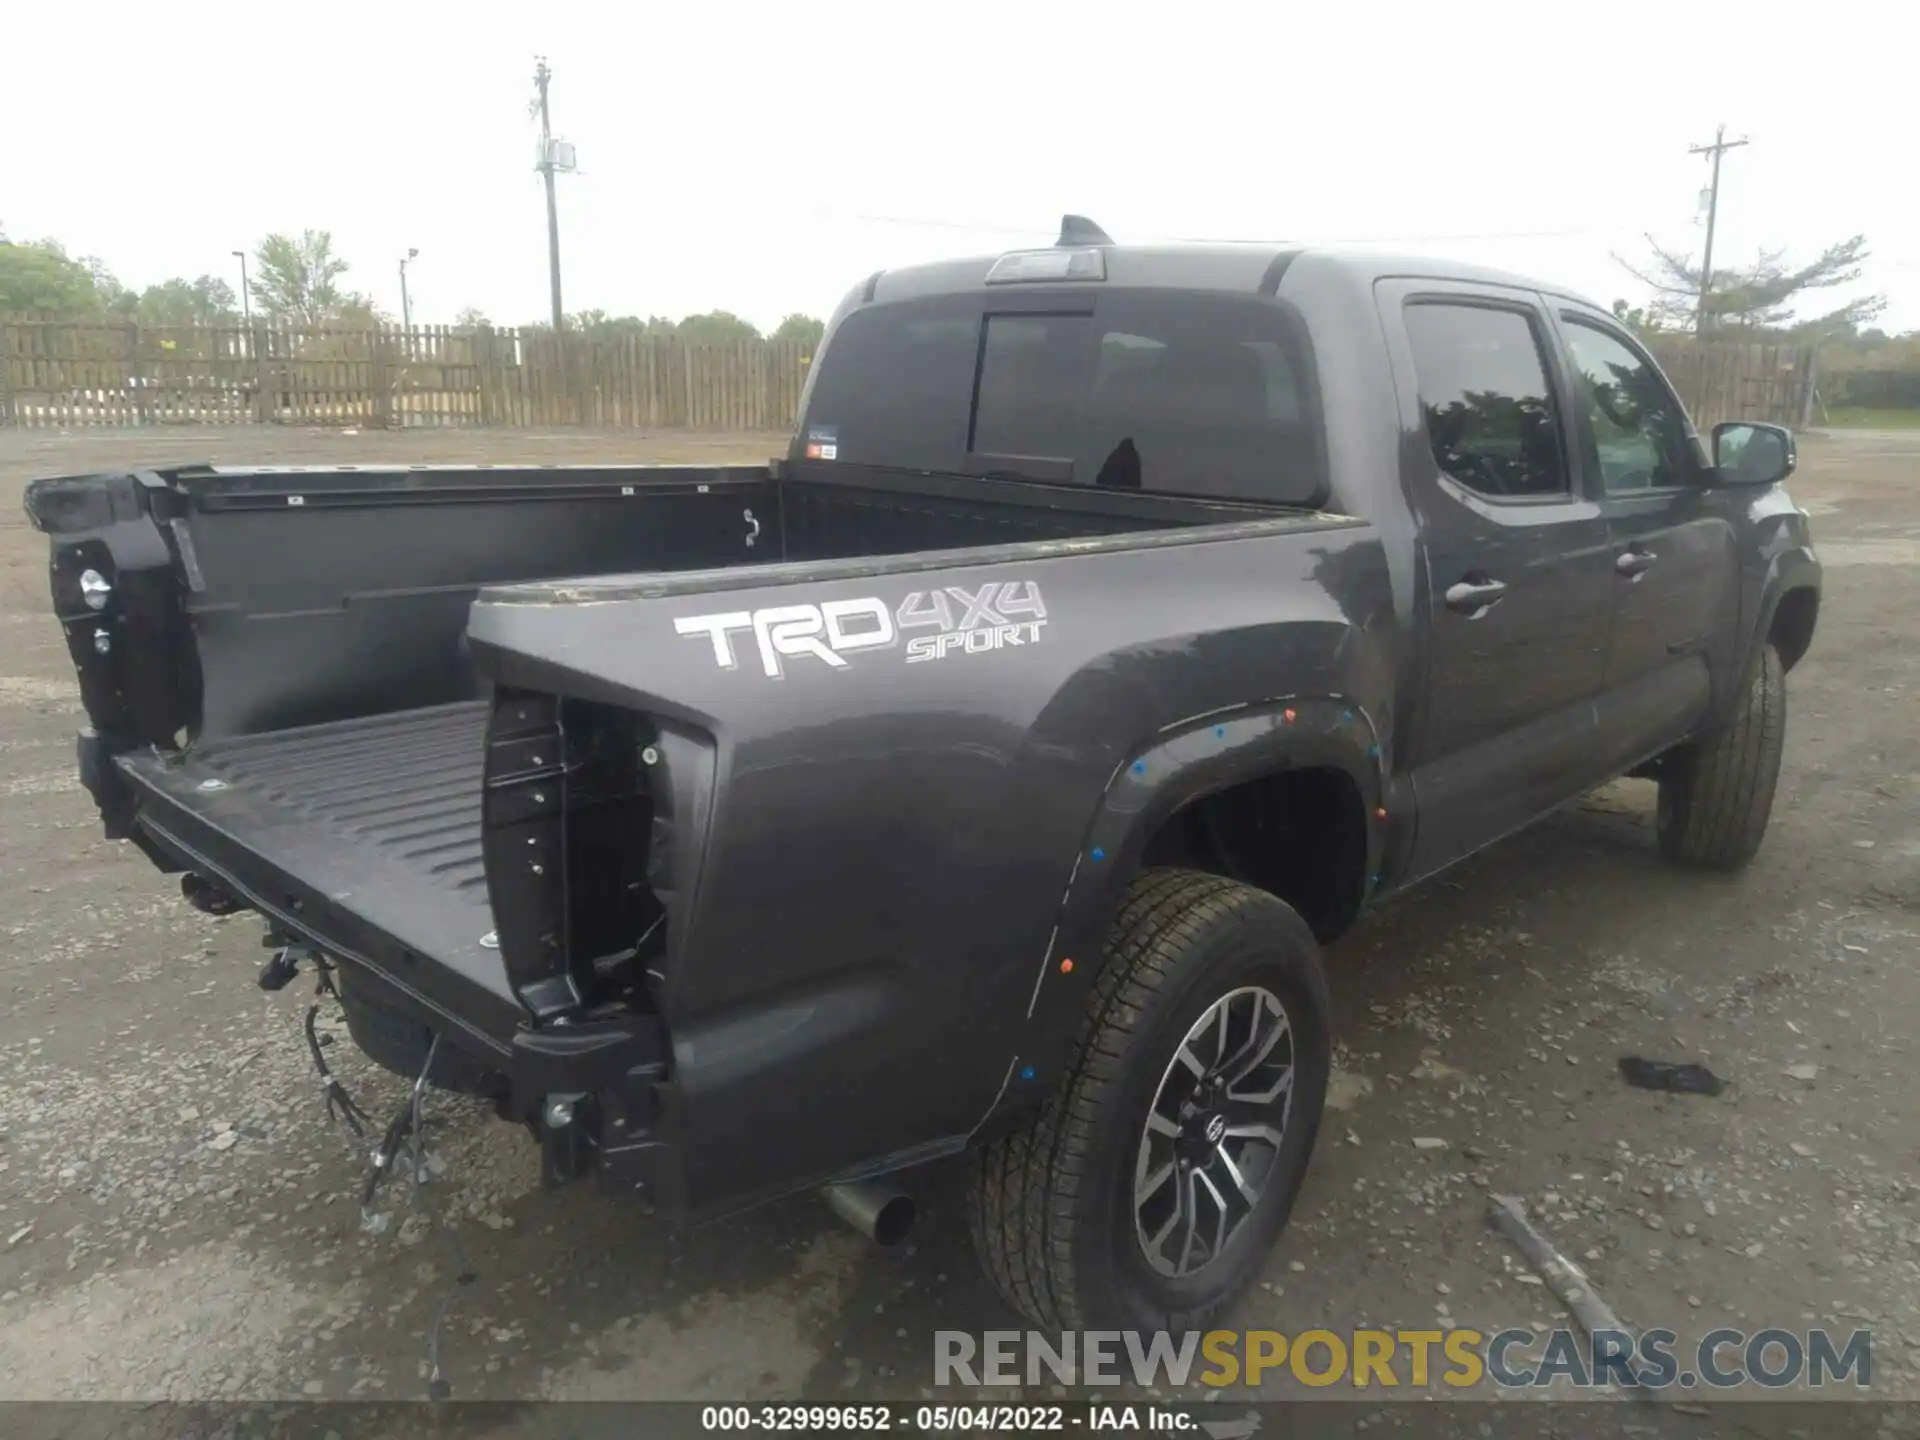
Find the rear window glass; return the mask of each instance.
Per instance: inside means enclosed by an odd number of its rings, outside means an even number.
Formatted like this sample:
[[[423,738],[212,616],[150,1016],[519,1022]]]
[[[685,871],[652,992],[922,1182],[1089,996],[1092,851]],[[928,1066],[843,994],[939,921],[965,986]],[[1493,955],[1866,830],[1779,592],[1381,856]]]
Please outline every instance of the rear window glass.
[[[1090,315],[1076,296],[1078,313],[994,312],[994,297],[944,297],[938,306],[890,306],[849,316],[825,349],[802,431],[827,435],[839,462],[1056,479],[1103,488],[1311,505],[1323,499],[1316,408],[1310,401],[1303,342],[1278,307],[1255,301],[1187,293],[1111,292],[1100,294]]]
[[[978,345],[978,313],[945,314],[897,307],[855,313],[842,323],[820,355],[801,439],[812,429],[828,435],[839,462],[937,470],[954,469],[965,448]]]

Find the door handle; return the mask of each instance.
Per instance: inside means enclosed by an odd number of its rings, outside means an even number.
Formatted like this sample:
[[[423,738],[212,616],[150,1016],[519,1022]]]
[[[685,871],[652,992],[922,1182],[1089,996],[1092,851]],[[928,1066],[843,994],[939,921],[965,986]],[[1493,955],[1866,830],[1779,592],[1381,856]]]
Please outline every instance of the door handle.
[[[1471,574],[1447,588],[1444,600],[1449,609],[1475,617],[1506,596],[1508,587],[1504,583]]]
[[[750,508],[743,510],[743,518],[751,527],[745,538],[745,547],[750,548],[754,547],[761,532],[761,523]]]
[[[1616,559],[1614,567],[1618,575],[1631,579],[1635,579],[1655,563],[1658,557],[1654,552],[1636,547],[1621,553]]]

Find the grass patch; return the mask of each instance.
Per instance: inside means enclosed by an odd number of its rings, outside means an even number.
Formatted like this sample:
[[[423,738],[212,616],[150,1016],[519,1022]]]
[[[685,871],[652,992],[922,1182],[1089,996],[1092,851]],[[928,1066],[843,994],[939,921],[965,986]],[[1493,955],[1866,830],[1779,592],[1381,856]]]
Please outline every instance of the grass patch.
[[[1920,409],[1891,409],[1856,407],[1839,407],[1823,412],[1816,411],[1815,421],[1829,428],[1898,429],[1920,429]]]

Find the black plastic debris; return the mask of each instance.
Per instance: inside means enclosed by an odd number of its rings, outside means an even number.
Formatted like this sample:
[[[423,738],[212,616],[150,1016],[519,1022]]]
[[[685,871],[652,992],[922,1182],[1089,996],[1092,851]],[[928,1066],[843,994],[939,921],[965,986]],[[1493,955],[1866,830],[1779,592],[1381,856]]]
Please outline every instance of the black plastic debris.
[[[1617,1061],[1619,1069],[1627,1084],[1638,1088],[1679,1093],[1719,1096],[1726,1083],[1701,1064],[1650,1060],[1635,1056],[1624,1056]]]

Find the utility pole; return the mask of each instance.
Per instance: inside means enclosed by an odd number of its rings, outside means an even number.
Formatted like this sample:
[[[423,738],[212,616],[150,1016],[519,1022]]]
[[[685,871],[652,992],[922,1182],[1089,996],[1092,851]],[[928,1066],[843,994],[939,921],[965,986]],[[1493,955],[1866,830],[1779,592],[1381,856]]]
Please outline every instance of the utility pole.
[[[552,321],[556,336],[563,328],[561,271],[555,185],[556,157],[552,140],[548,96],[551,71],[544,57],[537,57],[534,81],[537,93],[534,104],[541,125],[541,146],[537,167],[544,179],[548,227]]]
[[[240,261],[242,283],[241,294],[246,335],[245,350],[253,360],[253,389],[251,399],[253,418],[263,424],[270,414],[265,355],[265,327],[256,332],[252,325],[250,299],[250,285],[247,267],[247,254],[245,250],[237,249],[230,253]]]
[[[1711,174],[1706,231],[1696,318],[1696,332],[1703,335],[1709,326],[1708,304],[1712,278],[1711,264],[1713,252],[1722,156],[1725,151],[1749,144],[1748,140],[1742,139],[1729,142],[1724,139],[1725,127],[1723,123],[1716,128],[1716,139],[1712,144],[1690,147],[1689,153],[1711,155]]]
[[[246,327],[251,332],[250,292],[247,268],[247,258],[245,250],[234,250],[231,254],[239,260],[242,280],[241,296],[243,304],[243,316]]]
[[[407,264],[418,256],[418,249],[410,247],[406,255],[399,262],[399,276],[402,308],[403,329],[411,332],[410,304],[407,282]]]

